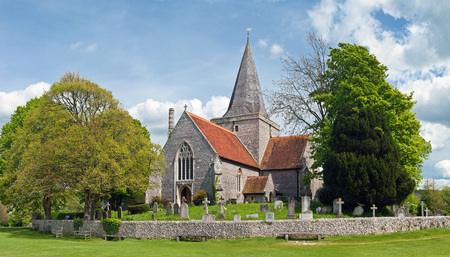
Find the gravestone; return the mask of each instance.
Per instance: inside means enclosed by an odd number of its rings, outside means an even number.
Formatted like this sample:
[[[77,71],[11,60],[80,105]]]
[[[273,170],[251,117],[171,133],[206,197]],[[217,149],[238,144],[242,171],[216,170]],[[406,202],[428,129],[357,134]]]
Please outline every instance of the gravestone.
[[[152,221],[153,221],[157,220],[155,218],[155,214],[153,212],[152,214],[151,218],[152,216]]]
[[[338,215],[337,213],[337,218],[344,218],[344,216],[342,212],[342,205],[345,203],[340,199],[342,198],[338,198],[338,201],[336,202],[339,206],[338,211],[339,209]]]
[[[158,204],[159,203],[155,202],[153,204],[153,212],[156,213],[158,212]]]
[[[102,219],[106,219],[107,217],[107,213],[106,212],[102,212]]]
[[[234,221],[241,221],[241,215],[237,214],[235,215],[234,216]]]
[[[182,203],[181,205],[180,212],[180,219],[189,219],[188,209],[188,205],[186,203]]]
[[[267,204],[261,204],[260,207],[260,213],[265,213],[269,212],[269,205]]]
[[[310,200],[311,200],[309,196],[304,196],[303,198],[302,196],[302,200],[301,211],[302,213],[307,212],[305,211],[310,210]]]
[[[121,219],[122,217],[122,208],[120,205],[118,208],[118,219]]]
[[[401,218],[402,217],[407,217],[407,214],[406,209],[402,208],[400,208],[397,210],[397,214],[396,216]]]
[[[422,200],[420,204],[421,206],[421,215],[423,218],[424,214],[424,203]]]
[[[339,212],[339,204],[337,204],[338,199],[334,199],[333,202],[333,212],[334,214],[338,214]]]
[[[100,211],[96,211],[96,220],[101,220],[102,218],[102,213]]]
[[[372,207],[369,208],[372,209],[373,213],[373,217],[375,217],[375,211],[379,208],[375,206],[375,205],[374,203]]]
[[[279,200],[278,200],[277,201],[276,200],[274,204],[274,208],[275,210],[279,210],[283,209],[283,202]]]
[[[304,213],[299,214],[299,219],[313,219],[313,212],[310,210],[308,210]]]
[[[294,203],[295,207],[296,209],[297,207],[297,200],[295,198],[291,197],[289,199],[289,203]]]
[[[220,209],[220,213],[218,217],[218,219],[224,219],[226,218],[224,214],[224,202],[222,197],[220,201],[219,200]]]
[[[364,211],[363,207],[362,206],[359,206],[355,207],[353,212],[352,215],[354,216],[358,216],[358,217],[362,215],[363,215]]]
[[[179,209],[179,204],[177,203],[175,203],[174,206],[173,210],[174,208],[174,215],[180,214]]]
[[[399,209],[398,205],[394,204],[392,207],[392,210],[395,215],[396,217],[397,215],[397,213]]]
[[[112,211],[110,208],[107,213],[108,218],[112,218]]]
[[[410,213],[409,209],[411,205],[410,205],[408,201],[404,207],[406,211],[407,217],[410,217],[411,216]]]
[[[216,218],[215,215],[211,214],[206,214],[206,218],[205,221],[207,222],[211,221],[215,221]]]
[[[238,204],[243,204],[245,199],[243,194],[238,194],[238,196],[236,202]]]
[[[166,216],[173,215],[173,205],[170,201],[168,204],[167,202],[166,209]]]
[[[258,214],[248,214],[247,213],[246,218],[258,218],[259,217]]]
[[[438,209],[439,210],[436,210],[434,214],[436,215],[434,216],[445,216],[445,215],[442,211]]]
[[[274,219],[274,213],[272,213],[268,212],[267,214],[266,212],[266,221],[273,221]]]
[[[295,204],[293,203],[289,203],[288,206],[288,213],[287,218],[290,219],[295,219]]]
[[[204,201],[201,202],[205,205],[204,206],[205,214],[209,214],[208,205],[210,202],[209,200],[208,202],[208,200],[205,196]]]

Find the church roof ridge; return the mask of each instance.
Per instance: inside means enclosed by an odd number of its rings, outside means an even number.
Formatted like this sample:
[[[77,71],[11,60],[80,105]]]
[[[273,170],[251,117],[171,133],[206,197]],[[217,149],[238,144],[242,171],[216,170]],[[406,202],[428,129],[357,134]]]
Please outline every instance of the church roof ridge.
[[[190,112],[186,112],[191,116],[193,116],[197,117],[197,118],[209,123],[214,126],[220,129],[224,130],[229,133],[232,133],[234,136],[234,133],[230,130],[216,124],[204,118]]]

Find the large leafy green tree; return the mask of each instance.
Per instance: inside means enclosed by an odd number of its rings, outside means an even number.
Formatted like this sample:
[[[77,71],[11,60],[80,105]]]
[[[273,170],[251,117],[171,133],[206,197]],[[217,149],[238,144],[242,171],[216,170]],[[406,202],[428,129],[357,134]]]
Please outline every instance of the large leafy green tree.
[[[399,152],[395,147],[391,133],[383,116],[376,113],[369,109],[353,107],[349,106],[340,110],[334,123],[329,144],[330,151],[324,160],[323,175],[325,187],[329,189],[338,197],[342,197],[349,206],[353,206],[358,203],[368,205],[375,204],[379,206],[384,206],[402,202],[414,190],[415,184],[412,178],[408,178],[406,171],[402,170],[399,164],[400,158]]]
[[[420,135],[420,122],[412,111],[415,103],[412,99],[412,94],[404,94],[387,82],[387,68],[378,61],[374,55],[370,54],[367,48],[356,45],[340,43],[338,48],[331,49],[327,63],[328,69],[324,78],[326,89],[314,97],[315,101],[321,102],[328,113],[327,118],[317,122],[316,126],[322,128],[317,132],[313,134],[315,167],[322,166],[325,157],[330,153],[329,143],[332,138],[332,125],[341,109],[346,105],[351,106],[358,106],[362,108],[374,110],[385,118],[394,140],[395,147],[400,151],[400,166],[402,170],[406,170],[407,174],[417,182],[421,180],[421,169],[424,161],[431,151],[431,144],[423,139]]]

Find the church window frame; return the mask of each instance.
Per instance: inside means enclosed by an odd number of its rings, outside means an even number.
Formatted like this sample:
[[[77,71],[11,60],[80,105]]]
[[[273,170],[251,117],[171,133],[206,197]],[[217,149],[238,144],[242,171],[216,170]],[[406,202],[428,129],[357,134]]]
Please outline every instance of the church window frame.
[[[240,168],[239,167],[238,172],[236,176],[236,190],[239,194],[242,190],[242,169]]]
[[[190,181],[194,179],[194,155],[191,147],[188,142],[184,141],[180,146],[177,154],[176,163],[175,161],[176,169],[176,175],[177,181]]]

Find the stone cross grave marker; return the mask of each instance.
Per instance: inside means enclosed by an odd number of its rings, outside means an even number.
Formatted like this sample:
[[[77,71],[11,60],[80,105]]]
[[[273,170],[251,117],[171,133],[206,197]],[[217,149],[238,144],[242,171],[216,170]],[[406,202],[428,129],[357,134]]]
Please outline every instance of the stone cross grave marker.
[[[288,213],[287,218],[290,219],[295,219],[295,204],[293,203],[289,203],[288,206]]]
[[[189,219],[188,206],[184,201],[181,205],[180,212],[180,219]]]
[[[274,213],[272,213],[268,212],[267,214],[266,212],[266,221],[273,221],[274,219]]]
[[[309,196],[304,196],[302,197],[301,212],[303,213],[307,211],[308,210],[310,210],[310,200],[311,200]]]
[[[166,216],[173,215],[173,205],[170,201],[168,204],[167,202],[166,209]]]
[[[411,205],[410,205],[408,201],[405,206],[406,208],[406,214],[409,218],[410,215],[410,213],[409,209]]]
[[[235,215],[234,216],[234,221],[241,221],[241,215],[237,214]]]
[[[174,206],[174,215],[180,214],[179,213],[179,207],[180,207],[178,203],[175,203]]]
[[[428,217],[428,211],[429,213],[428,207],[426,207],[425,212],[426,217]]]
[[[219,201],[220,209],[220,213],[218,217],[218,219],[224,219],[226,218],[224,214],[224,199],[221,197]]]
[[[122,208],[120,205],[118,208],[118,219],[121,219],[122,217]]]
[[[421,215],[423,218],[424,214],[424,203],[422,200],[420,204],[421,206]]]
[[[211,201],[207,201],[209,200],[205,197],[203,202],[201,203],[203,203],[205,207],[204,206],[205,214],[209,214],[208,205],[210,202]]]
[[[338,198],[337,204],[339,205],[339,211],[337,215],[338,218],[343,218],[344,216],[342,212],[342,205],[345,203],[340,199],[342,198]]]
[[[274,204],[274,208],[275,210],[279,210],[283,209],[283,202],[279,200],[278,200],[277,201],[276,200]]]
[[[265,213],[269,212],[269,205],[267,204],[261,204],[260,207],[260,213]]]
[[[159,203],[155,202],[153,204],[153,212],[156,213],[158,212],[158,204]]]
[[[373,217],[375,217],[375,213],[378,208],[378,207],[375,206],[375,204],[373,204],[372,207],[369,208],[372,209],[373,215]]]

